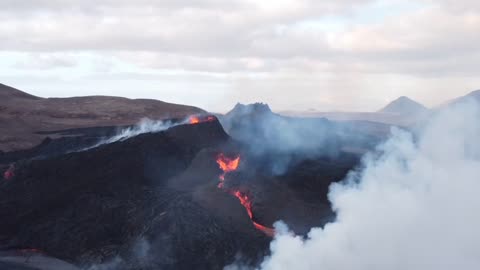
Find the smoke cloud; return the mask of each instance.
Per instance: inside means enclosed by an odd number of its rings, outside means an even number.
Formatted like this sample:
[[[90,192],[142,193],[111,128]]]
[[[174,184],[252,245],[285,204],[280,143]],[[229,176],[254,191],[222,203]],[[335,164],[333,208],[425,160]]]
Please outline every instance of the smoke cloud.
[[[150,133],[163,131],[168,129],[176,125],[182,124],[184,123],[176,123],[176,124],[170,121],[153,120],[146,118],[140,121],[137,125],[124,129],[118,134],[102,142],[102,144],[106,144],[111,143],[118,141],[122,141],[132,137],[134,137],[144,133]]]
[[[140,237],[135,241],[130,249],[127,253],[122,256],[119,255],[101,264],[90,265],[90,266],[83,268],[83,270],[114,270],[139,269],[153,269],[152,261],[157,258],[162,256],[158,254],[158,250],[154,255],[154,252],[151,248],[150,242],[144,237]]]
[[[342,148],[346,147],[362,149],[371,149],[379,142],[379,138],[374,138],[362,132],[351,132],[355,127],[351,124],[332,122],[323,118],[290,118],[273,113],[266,104],[257,103],[248,105],[237,104],[234,109],[220,119],[228,134],[245,145],[252,158],[257,159],[256,164],[261,164],[261,168],[269,168],[274,175],[280,175],[287,171],[290,165],[294,164],[297,156],[303,159],[310,157],[336,157],[342,152]]]
[[[344,182],[332,185],[329,196],[337,216],[336,221],[321,228],[313,228],[306,238],[294,235],[281,222],[276,225],[278,234],[271,244],[271,254],[260,266],[260,270],[308,269],[337,270],[341,269],[380,270],[415,270],[480,269],[480,198],[477,194],[480,190],[480,109],[478,104],[469,103],[439,112],[420,130],[414,134],[399,130],[393,130],[391,139],[379,147],[378,153],[366,156],[362,170],[351,174]],[[245,269],[240,266],[230,266],[226,269]]]
[[[147,118],[143,118],[137,125],[123,129],[117,134],[111,137],[102,140],[96,144],[92,146],[83,149],[80,151],[85,151],[103,145],[125,140],[145,133],[151,133],[160,132],[168,129],[175,126],[185,124],[188,122],[188,118],[181,122],[174,122],[170,120],[162,121],[164,120],[152,120]]]

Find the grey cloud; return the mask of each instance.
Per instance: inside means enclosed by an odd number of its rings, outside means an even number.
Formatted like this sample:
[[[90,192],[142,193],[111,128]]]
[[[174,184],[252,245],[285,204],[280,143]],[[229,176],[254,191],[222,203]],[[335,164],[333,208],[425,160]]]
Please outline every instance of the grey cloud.
[[[23,69],[43,69],[41,70],[49,69],[71,67],[77,66],[77,62],[74,57],[70,55],[60,54],[29,54],[25,59],[21,60],[14,64],[14,68]]]
[[[212,72],[228,72],[242,70],[258,72],[278,70],[287,67],[298,70],[305,68],[322,72],[326,62],[336,72],[335,68],[348,68],[344,71],[368,72],[431,73],[439,66],[448,67],[444,71],[460,72],[447,64],[457,60],[468,61],[463,67],[470,67],[477,60],[464,56],[476,52],[480,37],[477,30],[480,26],[480,13],[474,9],[467,13],[450,13],[453,2],[444,0],[441,5],[427,8],[423,11],[400,15],[372,25],[358,24],[332,34],[319,29],[303,29],[296,24],[309,19],[317,19],[329,14],[344,15],[353,10],[361,10],[369,1],[357,1],[347,0],[331,2],[306,0],[300,1],[285,1],[275,4],[263,1],[155,1],[151,0],[129,1],[104,0],[95,2],[74,0],[61,1],[55,0],[22,1],[7,1],[0,2],[0,16],[3,22],[0,26],[1,50],[38,51],[93,51],[99,54],[107,54],[111,51],[126,51],[134,54],[144,51],[153,55],[156,61],[145,59],[140,53],[138,57],[129,57],[138,65],[154,68],[179,69]],[[345,23],[349,23],[345,16]],[[251,65],[254,60],[257,64]]]
[[[355,14],[370,15],[372,2],[368,0],[317,1],[307,0],[259,1],[254,0],[210,1],[101,0],[97,1],[59,0],[15,1],[0,1],[0,51],[28,52],[32,54],[81,54],[86,51],[98,58],[91,64],[94,68],[78,75],[79,79],[106,81],[102,87],[111,89],[122,88],[124,85],[114,85],[112,78],[129,73],[128,78],[142,80],[162,80],[166,77],[157,73],[168,72],[208,73],[208,84],[203,80],[186,82],[181,85],[194,85],[197,90],[223,92],[216,97],[226,98],[215,105],[226,111],[226,103],[261,101],[271,102],[274,108],[320,106],[324,109],[370,110],[382,106],[391,96],[408,94],[430,105],[438,101],[437,94],[428,99],[423,93],[456,89],[456,94],[449,93],[444,99],[478,88],[478,63],[480,56],[476,45],[480,42],[480,10],[473,0],[452,1],[417,0],[420,7],[377,20],[367,21],[357,20]],[[62,66],[61,62],[31,59],[16,67],[36,67]],[[322,24],[332,18],[341,25],[333,30]],[[357,90],[367,94],[353,102],[350,98]],[[295,97],[277,94],[288,93],[295,89]],[[183,76],[188,80],[199,75]],[[382,0],[387,7],[392,1]],[[32,74],[26,73],[22,76],[31,78]]]
[[[4,22],[0,29],[0,34],[4,41],[1,48],[6,49],[31,50],[110,50],[114,49],[164,51],[203,55],[208,54],[216,56],[229,55],[252,56],[257,48],[262,55],[290,43],[296,38],[295,44],[309,43],[313,40],[304,40],[301,35],[283,37],[272,32],[276,26],[287,25],[294,22],[331,13],[337,13],[351,9],[352,4],[359,1],[339,1],[334,4],[315,1],[281,1],[287,3],[283,7],[279,4],[264,7],[256,1],[231,1],[227,6],[225,2],[213,1],[173,1],[165,2],[143,0],[132,5],[132,1],[101,1],[93,3],[89,1],[67,1],[68,4],[45,0],[36,5],[14,9],[10,8],[1,9],[0,14]],[[76,9],[80,6],[90,7],[98,9],[92,14]],[[32,13],[27,20],[25,16],[18,16],[17,12],[27,12],[29,9]],[[5,4],[10,7],[18,6],[15,1]],[[283,51],[296,51],[284,46]]]

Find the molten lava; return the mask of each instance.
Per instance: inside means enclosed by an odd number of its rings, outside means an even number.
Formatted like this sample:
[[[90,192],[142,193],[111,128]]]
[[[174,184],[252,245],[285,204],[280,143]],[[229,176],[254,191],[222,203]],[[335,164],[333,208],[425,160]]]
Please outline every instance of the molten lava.
[[[267,235],[271,237],[273,237],[275,233],[274,229],[264,226],[254,221],[253,213],[252,208],[252,204],[248,196],[248,195],[245,194],[237,190],[230,193],[233,195],[239,200],[242,205],[246,210],[248,215],[252,221],[256,229],[261,231]]]
[[[237,170],[240,162],[240,156],[239,156],[235,158],[229,158],[224,155],[225,154],[220,154],[217,158],[217,163],[224,173],[232,172],[233,171]]]
[[[252,206],[252,202],[247,194],[235,189],[231,189],[227,191],[237,198],[240,202],[242,206],[246,209],[247,213],[253,224],[256,229],[261,231],[267,235],[273,237],[275,233],[274,229],[266,227],[254,221]],[[219,167],[223,172],[219,177],[220,182],[217,187],[224,190],[225,175],[230,172],[237,170],[240,162],[240,155],[235,158],[228,158],[223,153],[217,156],[217,163]]]
[[[14,171],[14,167],[12,164],[4,173],[4,179],[8,180],[12,179],[15,175]]]
[[[188,121],[190,125],[191,124],[197,124],[205,122],[210,122],[215,121],[216,118],[213,116],[202,117],[198,116],[191,116]]]
[[[253,214],[252,209],[251,202],[246,194],[244,194],[239,191],[235,191],[234,190],[233,195],[238,198],[240,202],[245,208],[251,220],[253,218]]]
[[[194,116],[190,118],[189,123],[192,124],[196,124],[200,123],[200,121],[198,117]]]
[[[219,166],[219,168],[224,172],[218,177],[220,178],[220,182],[218,185],[219,188],[223,188],[225,179],[225,175],[230,172],[237,170],[240,162],[240,156],[239,156],[235,158],[230,158],[226,157],[223,153],[219,155],[218,156],[216,161]]]

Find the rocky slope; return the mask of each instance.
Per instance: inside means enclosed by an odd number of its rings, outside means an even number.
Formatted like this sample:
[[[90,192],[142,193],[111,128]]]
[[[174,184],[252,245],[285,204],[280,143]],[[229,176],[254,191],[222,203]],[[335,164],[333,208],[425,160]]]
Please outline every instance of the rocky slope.
[[[340,181],[353,168],[359,164],[360,156],[344,154],[329,157],[319,156],[301,156],[282,174],[274,174],[264,165],[271,161],[252,154],[250,148],[231,139],[224,131],[217,119],[209,117],[194,124],[182,124],[160,132],[151,132],[83,151],[31,159],[29,153],[7,166],[0,166],[0,216],[5,217],[0,224],[0,251],[13,252],[33,251],[81,267],[99,264],[104,266],[95,269],[135,270],[172,269],[222,269],[240,257],[245,263],[254,265],[267,254],[270,238],[255,226],[255,222],[271,228],[274,221],[283,220],[297,233],[306,234],[310,228],[321,226],[335,217],[327,198],[328,186],[333,182]],[[239,159],[239,166],[227,173],[219,167],[219,154]],[[274,156],[281,159],[292,154],[288,151]],[[219,187],[220,175],[225,186]]]

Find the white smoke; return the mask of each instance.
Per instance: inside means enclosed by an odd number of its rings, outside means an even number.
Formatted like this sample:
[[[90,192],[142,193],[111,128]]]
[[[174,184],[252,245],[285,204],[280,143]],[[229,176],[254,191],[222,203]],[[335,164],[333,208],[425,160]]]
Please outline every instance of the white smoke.
[[[147,118],[143,118],[139,123],[134,126],[123,129],[117,134],[109,138],[101,140],[101,141],[94,145],[81,150],[84,151],[101,146],[102,145],[113,143],[119,141],[123,141],[136,136],[146,133],[154,133],[163,131],[168,129],[172,127],[188,123],[188,117],[185,121],[175,123],[169,120],[165,121],[159,120],[152,120]]]
[[[278,234],[270,246],[272,254],[259,266],[263,270],[279,270],[288,269],[305,270],[310,269],[333,270],[443,270],[451,269],[476,270],[480,268],[480,112],[478,104],[463,105],[439,113],[415,136],[404,131],[395,130],[390,140],[381,147],[381,154],[365,158],[365,168],[357,174],[351,174],[344,183],[333,185],[329,194],[333,207],[337,214],[337,220],[323,228],[313,228],[306,239],[293,235],[283,224],[277,224]]]
[[[141,134],[148,133],[153,133],[163,131],[168,129],[176,125],[182,124],[184,123],[179,123],[175,124],[171,121],[153,120],[146,118],[144,118],[135,126],[124,129],[116,135],[106,140],[105,140],[104,144],[106,144],[125,140],[129,138],[137,136]]]
[[[119,255],[103,263],[99,264],[91,265],[82,270],[117,270],[132,269],[132,262],[135,266],[135,269],[152,269],[150,265],[151,261],[155,258],[152,253],[151,246],[147,239],[140,237],[133,244],[131,249],[129,253],[124,254],[125,258]],[[158,254],[155,255],[158,256]]]

